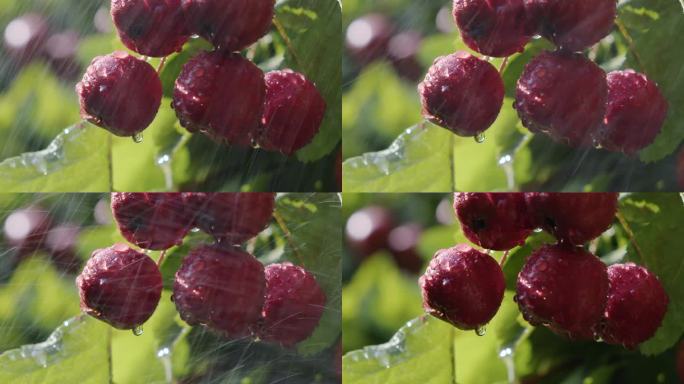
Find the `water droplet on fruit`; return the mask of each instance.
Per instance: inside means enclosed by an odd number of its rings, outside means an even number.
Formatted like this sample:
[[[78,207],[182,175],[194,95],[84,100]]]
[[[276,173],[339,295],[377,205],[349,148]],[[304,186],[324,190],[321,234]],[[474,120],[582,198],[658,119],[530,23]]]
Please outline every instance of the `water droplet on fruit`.
[[[138,133],[131,137],[135,143],[141,143],[143,141],[143,137],[142,133]]]
[[[484,133],[480,133],[474,137],[476,143],[483,143],[485,140],[485,135]]]
[[[484,336],[486,333],[486,326],[484,325],[480,326],[479,326],[475,331],[478,336]]]
[[[602,147],[601,143],[600,145],[600,140],[599,140],[595,138],[592,142],[594,148],[599,149],[603,148]]]
[[[135,336],[141,336],[143,333],[143,329],[142,325],[138,325],[133,328],[132,331]]]

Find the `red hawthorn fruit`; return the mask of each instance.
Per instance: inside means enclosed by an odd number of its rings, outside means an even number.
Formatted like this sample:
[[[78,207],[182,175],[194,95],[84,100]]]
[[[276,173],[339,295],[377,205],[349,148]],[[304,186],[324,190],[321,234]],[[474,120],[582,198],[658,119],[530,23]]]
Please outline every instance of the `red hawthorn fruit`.
[[[79,271],[81,262],[78,257],[76,249],[77,245],[78,236],[80,232],[80,227],[72,224],[62,224],[49,230],[45,239],[44,248],[49,253],[52,263],[60,270],[69,273],[75,273]]]
[[[43,247],[48,232],[52,225],[50,216],[48,211],[38,206],[31,206],[14,211],[5,219],[4,226],[4,236],[8,244],[16,249],[19,256],[27,255],[36,251]]]
[[[487,324],[497,312],[502,302],[505,286],[504,276],[500,266],[492,257],[463,243],[452,248],[438,251],[430,263],[425,273],[419,280],[422,290],[423,306],[427,313],[435,317],[452,324],[460,329],[467,330],[477,329]]]
[[[667,311],[669,299],[667,294],[657,277],[645,268],[631,263],[611,265],[608,269],[608,274],[610,285],[603,323],[600,335],[605,342],[611,344],[622,345],[630,349],[651,338],[660,326]]]
[[[413,274],[418,274],[421,270],[423,265],[423,261],[417,249],[422,233],[422,229],[420,225],[415,223],[410,223],[393,228],[387,238],[387,246],[393,257],[395,262],[399,268]]]
[[[146,255],[130,248],[123,244],[117,244],[109,248],[94,251],[82,272],[76,280],[80,295],[81,309],[87,314],[108,323],[117,329],[132,329],[142,324],[151,317],[161,297],[162,285],[162,276],[155,262]]]
[[[376,60],[384,58],[387,53],[389,43],[393,35],[395,29],[391,22],[385,15],[377,13],[371,13],[358,18],[351,22],[347,28],[346,32],[345,45],[351,56],[359,65],[364,66]]]
[[[424,80],[418,87],[422,104],[422,113],[425,118],[435,124],[446,128],[460,136],[476,136],[487,130],[496,119],[502,106],[504,94],[504,87],[502,79],[494,65],[462,51],[435,59]]]
[[[518,52],[522,52],[525,46],[536,31],[536,26],[528,19],[523,0],[453,0],[453,17],[461,33],[463,40],[468,47],[484,55],[496,57],[506,57]]]
[[[394,220],[390,211],[380,206],[369,206],[353,213],[349,218],[346,224],[345,231],[348,246],[353,250],[360,259],[365,258],[387,247],[387,240],[390,232],[394,226]]]
[[[643,74],[630,70],[610,72],[607,76],[608,86],[608,98],[603,125],[596,136],[596,143],[609,150],[632,154],[644,148],[653,142],[659,133],[666,118],[668,110],[668,104],[655,83],[650,80]]]
[[[525,319],[532,325],[545,325],[556,333],[574,339],[592,339],[605,309],[609,283],[606,266],[594,255],[585,251],[581,248],[565,245],[547,245],[540,248],[530,255],[518,276],[516,294],[516,300]]]
[[[154,119],[160,106],[162,94],[162,87],[160,79],[156,71],[151,65],[124,52],[118,51],[111,54],[94,58],[82,79],[75,87],[79,97],[82,118],[109,131],[118,136],[133,136],[143,131]]]
[[[7,53],[19,64],[25,64],[36,58],[41,54],[47,40],[49,32],[48,24],[44,17],[35,13],[27,13],[11,21],[4,30],[4,43]]]
[[[265,73],[266,94],[261,122],[262,126],[257,136],[252,139],[265,150],[279,151],[289,156],[309,143],[319,131],[326,111],[326,103],[314,84],[307,79],[303,74],[288,69]]]
[[[523,244],[528,236],[533,232],[528,219],[524,195],[517,193],[455,193],[453,207],[466,237],[474,243],[486,249],[499,250],[507,250]]]
[[[419,32],[412,30],[408,30],[394,35],[389,42],[387,52],[387,57],[391,63],[396,73],[401,77],[412,83],[419,81],[424,72],[423,68],[417,57],[419,51],[422,43],[422,36]]]
[[[616,0],[524,0],[530,19],[535,20],[539,23],[541,34],[562,49],[570,51],[580,51],[596,43],[611,32],[616,16]]]
[[[190,60],[184,65],[175,85],[172,105],[182,126],[192,132],[201,132],[218,141],[244,146],[250,146],[252,137],[259,126],[265,94],[264,73],[255,65],[238,54],[214,51],[201,53]]]
[[[514,107],[517,111],[524,126],[534,133],[545,133],[558,142],[575,147],[592,145],[591,133],[599,127],[603,119],[608,92],[605,72],[594,63],[582,55],[562,52],[543,52],[527,64],[517,84]]]
[[[183,13],[181,7],[181,0],[111,0],[111,15],[122,42],[130,49],[143,55],[155,57],[163,57],[175,52],[179,52],[189,37]]]
[[[182,319],[190,325],[201,324],[216,332],[232,338],[247,336],[255,332],[262,310],[266,285],[263,265],[253,256],[237,248],[210,246],[202,246],[191,251],[183,261],[175,276],[172,299]]]
[[[288,263],[268,265],[265,269],[266,283],[266,293],[264,305],[262,312],[262,322],[259,332],[259,337],[266,341],[278,343],[286,347],[291,347],[309,337],[317,327],[324,310],[326,301],[326,296],[313,275],[301,267]]]
[[[112,193],[112,200],[111,204],[112,212],[121,233],[128,241],[144,249],[159,250],[164,250],[181,244],[190,227],[190,222],[186,215],[184,201],[180,193]]]
[[[617,209],[619,193],[526,193],[525,198],[532,226],[543,229],[552,234],[558,239],[576,245],[581,245],[599,236],[611,226],[614,220]]]
[[[45,55],[48,62],[52,69],[57,75],[66,80],[71,80],[76,78],[81,72],[81,67],[76,57],[79,45],[79,34],[73,30],[68,30],[63,32],[53,34],[47,40],[45,46]]]
[[[215,0],[181,0],[182,6],[190,32],[201,36],[209,41],[220,50],[231,51],[239,51],[254,43],[269,31],[273,17],[275,0],[233,0],[229,1]]]
[[[254,237],[268,226],[272,218],[275,205],[275,193],[267,193],[251,192],[249,193],[187,193],[183,194],[189,212],[193,215],[192,219],[195,226],[216,238],[218,241],[230,244],[238,244]]]

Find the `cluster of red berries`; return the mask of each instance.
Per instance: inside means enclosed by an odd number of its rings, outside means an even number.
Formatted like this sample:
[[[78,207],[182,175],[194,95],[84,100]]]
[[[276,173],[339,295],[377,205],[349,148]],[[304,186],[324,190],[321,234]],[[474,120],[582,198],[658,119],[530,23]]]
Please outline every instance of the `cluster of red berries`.
[[[215,50],[198,54],[185,64],[175,83],[172,105],[182,126],[191,132],[200,132],[217,141],[242,146],[256,146],[290,155],[310,143],[319,130],[326,110],[326,104],[315,85],[302,74],[288,69],[264,73],[255,65],[237,52],[254,43],[269,31],[274,12],[274,0],[245,0],[226,2],[214,0],[111,0],[111,14],[122,42],[130,49],[145,56],[164,57],[180,50],[191,35],[198,35],[213,43]],[[158,73],[149,63],[121,51],[93,59],[81,82],[76,86],[83,118],[119,136],[137,136],[155,119],[162,99],[162,86]]]
[[[616,71],[606,74],[599,66],[578,52],[596,43],[611,31],[616,15],[616,0],[453,0],[453,16],[465,43],[473,50],[487,56],[504,57],[523,50],[532,37],[539,34],[553,42],[558,48],[555,52],[542,52],[527,64],[517,84],[514,106],[524,126],[533,132],[546,134],[556,141],[575,147],[601,146],[607,150],[632,154],[651,144],[660,131],[668,113],[668,104],[655,83],[642,74],[631,70]],[[504,95],[504,86],[500,73],[491,63],[465,52],[458,52],[437,58],[418,88],[421,97],[424,118],[461,136],[479,136],[494,123],[502,107]]]
[[[185,193],[165,194],[143,193],[114,193],[112,197],[112,210],[121,234],[132,243],[144,249],[164,250],[180,243],[191,228],[198,228],[216,238],[216,244],[198,246],[190,251],[176,272],[172,298],[182,319],[191,325],[203,325],[215,332],[230,338],[254,337],[289,347],[309,337],[319,323],[326,301],[326,296],[313,275],[301,267],[288,263],[271,264],[265,267],[253,256],[240,248],[239,244],[255,236],[269,224],[274,211],[274,193]],[[147,255],[124,244],[116,244],[109,248],[96,250],[77,279],[83,311],[120,329],[133,329],[145,322],[153,313],[160,299],[162,290],[162,277],[158,265]]]
[[[546,230],[559,240],[557,244],[541,246],[529,256],[518,276],[515,299],[525,319],[534,326],[543,325],[556,333],[576,340],[601,339],[607,343],[631,348],[652,337],[660,326],[668,306],[668,297],[658,278],[644,267],[629,263],[606,266],[599,258],[584,249],[583,244],[599,236],[612,225],[617,207],[618,195],[613,193],[522,193],[457,193],[454,200],[454,209],[466,237],[479,246],[494,250],[507,250],[524,243],[526,238],[536,229]],[[501,267],[491,256],[464,244],[438,251],[420,280],[426,312],[461,329],[477,329],[488,323],[498,310],[503,299],[505,282]]]

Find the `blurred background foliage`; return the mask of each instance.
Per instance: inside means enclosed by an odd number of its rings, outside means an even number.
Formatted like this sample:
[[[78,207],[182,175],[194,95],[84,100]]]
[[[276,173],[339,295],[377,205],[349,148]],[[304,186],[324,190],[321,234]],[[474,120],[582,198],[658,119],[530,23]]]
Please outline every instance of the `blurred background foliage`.
[[[677,191],[684,187],[684,150],[678,149],[684,137],[684,118],[680,106],[684,99],[682,80],[684,54],[671,44],[684,32],[684,15],[681,3],[675,0],[626,0],[619,3],[619,21],[628,33],[620,33],[619,28],[585,53],[606,71],[627,68],[644,71],[659,84],[670,104],[670,113],[662,133],[651,146],[632,157],[599,149],[575,149],[555,143],[543,135],[533,135],[522,126],[512,106],[516,82],[525,64],[541,50],[553,48],[545,39],[534,39],[527,47],[525,52],[511,57],[503,74],[506,91],[506,98],[499,118],[486,133],[482,144],[470,138],[458,137],[429,123],[423,124],[416,87],[435,58],[461,50],[470,51],[463,43],[451,17],[451,3],[438,0],[382,0],[370,2],[351,0],[345,2],[343,25],[345,32],[345,52],[343,56],[343,146],[345,192],[389,192],[523,190],[574,191]],[[641,58],[641,64],[630,51],[627,35]],[[500,58],[492,61],[497,68],[503,63]]]
[[[684,343],[680,342],[684,329],[684,284],[681,278],[682,268],[681,249],[684,245],[684,232],[679,224],[684,216],[683,196],[673,193],[622,194],[618,214],[613,227],[586,246],[606,264],[631,261],[646,266],[659,277],[670,297],[670,305],[664,321],[655,336],[632,351],[598,342],[572,342],[556,335],[543,327],[531,327],[522,317],[513,299],[517,275],[529,254],[543,244],[556,241],[544,232],[534,233],[523,246],[511,250],[503,267],[506,283],[505,298],[497,314],[487,327],[485,336],[479,336],[473,331],[461,331],[446,323],[424,314],[418,279],[437,250],[469,242],[464,236],[451,206],[453,196],[441,194],[360,194],[344,193],[343,217],[346,221],[343,260],[343,310],[344,384],[405,384],[421,382],[447,383],[564,383],[568,384],[633,383],[677,383],[675,356],[680,348],[680,366],[684,368]],[[401,228],[420,228],[411,235]],[[641,259],[634,247],[638,244],[643,254]],[[504,252],[492,252],[499,261]],[[634,236],[630,238],[624,226],[629,227]]]
[[[0,28],[3,32],[3,43],[0,47],[0,189],[6,191],[58,192],[150,191],[183,190],[220,191],[336,191],[341,188],[336,175],[339,169],[341,96],[340,90],[341,12],[338,0],[279,0],[276,15],[296,52],[297,59],[287,48],[280,33],[273,31],[243,53],[265,71],[288,67],[304,73],[317,84],[329,107],[321,131],[310,145],[291,157],[255,149],[220,145],[199,134],[193,136],[180,126],[170,105],[173,84],[182,66],[195,52],[212,47],[199,39],[190,40],[182,53],[170,55],[161,74],[165,95],[157,118],[143,134],[141,143],[135,143],[129,138],[119,138],[88,124],[65,131],[79,122],[79,104],[73,87],[94,57],[126,49],[116,36],[109,13],[109,1],[43,0],[12,1],[0,0]],[[14,49],[11,42],[20,42],[23,36],[32,36],[22,50]],[[157,68],[161,60],[151,59],[150,63]],[[52,144],[51,150],[36,153]]]
[[[109,194],[0,194],[0,330],[0,382],[28,384],[98,383],[247,383],[254,384],[287,383],[338,383],[341,368],[340,323],[341,289],[340,285],[341,219],[339,196],[334,194],[282,194],[278,197],[276,210],[279,220],[242,246],[265,264],[289,261],[303,266],[314,274],[328,297],[322,320],[311,337],[290,350],[248,339],[226,340],[201,327],[190,327],[181,320],[170,297],[175,272],[190,248],[213,241],[205,233],[191,232],[182,244],[167,251],[161,267],[164,284],[162,297],[154,314],[142,327],[142,335],[114,329],[102,322],[81,314],[75,278],[94,250],[125,241],[112,220]],[[156,261],[161,252],[147,252]],[[25,241],[28,229],[34,235]]]

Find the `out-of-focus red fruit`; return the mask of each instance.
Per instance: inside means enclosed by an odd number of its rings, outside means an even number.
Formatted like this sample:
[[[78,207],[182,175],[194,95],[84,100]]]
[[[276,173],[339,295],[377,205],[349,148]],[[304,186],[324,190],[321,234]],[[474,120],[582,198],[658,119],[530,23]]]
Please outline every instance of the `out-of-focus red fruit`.
[[[371,13],[363,16],[351,22],[347,28],[346,33],[345,45],[351,56],[356,60],[359,65],[364,66],[374,61],[385,57],[387,53],[388,45],[395,29],[391,21],[384,15],[377,13]]]
[[[48,38],[45,47],[45,52],[48,62],[55,73],[60,77],[66,80],[71,80],[76,78],[81,71],[81,68],[76,58],[76,54],[79,46],[79,37],[77,32],[72,30],[66,31],[54,34]]]
[[[11,21],[6,27],[4,31],[4,43],[6,50],[13,59],[20,64],[25,64],[40,56],[44,47],[49,32],[49,28],[47,22],[43,16],[35,13],[27,13]]]
[[[557,239],[577,245],[581,245],[599,236],[611,226],[615,218],[618,202],[619,193],[526,193],[525,198],[532,226],[543,229],[554,235]]]
[[[59,270],[69,273],[75,273],[79,271],[81,263],[77,254],[77,242],[80,231],[80,227],[72,224],[61,224],[49,230],[46,237],[44,247],[49,254],[52,262]]]
[[[51,227],[51,219],[48,211],[38,206],[30,206],[12,212],[6,219],[4,223],[4,235],[5,239],[9,245],[15,248],[20,256],[27,255],[36,251],[44,245],[47,234]]]
[[[422,232],[421,226],[415,223],[411,223],[396,227],[389,233],[388,240],[388,249],[391,252],[396,263],[401,269],[413,274],[417,274],[422,270],[423,262],[417,248]]]
[[[378,251],[387,247],[387,240],[390,232],[394,226],[394,220],[390,211],[380,206],[368,206],[352,214],[347,221],[345,230],[347,243],[359,258],[362,259],[373,254]]]
[[[423,74],[423,69],[417,57],[422,41],[422,35],[416,31],[409,30],[396,34],[390,41],[388,47],[388,57],[398,75],[411,82],[417,82]]]
[[[418,87],[422,105],[422,113],[425,118],[435,124],[448,129],[460,136],[477,136],[489,128],[496,119],[503,104],[504,88],[502,79],[496,68],[490,63],[463,51],[459,51],[448,56],[438,57],[430,68],[424,80]]]

